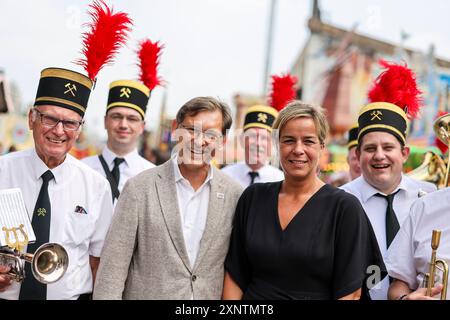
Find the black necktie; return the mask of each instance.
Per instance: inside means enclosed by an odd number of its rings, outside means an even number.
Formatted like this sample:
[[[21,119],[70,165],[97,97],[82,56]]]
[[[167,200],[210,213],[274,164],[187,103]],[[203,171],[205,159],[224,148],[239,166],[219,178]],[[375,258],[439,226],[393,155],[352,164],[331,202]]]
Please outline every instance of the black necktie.
[[[253,184],[256,177],[259,177],[259,173],[254,171],[251,171],[247,173],[250,175],[251,179],[250,185],[252,185]]]
[[[120,175],[119,165],[125,161],[123,158],[118,158],[117,156],[114,160],[114,166],[111,172],[111,173],[115,180],[117,184],[117,186],[119,185]]]
[[[36,236],[36,240],[33,244],[29,244],[27,248],[27,252],[32,254],[42,245],[49,242],[51,214],[51,206],[48,191],[49,180],[50,182],[54,177],[52,173],[49,169],[41,177],[43,181],[33,213],[32,222],[33,230]],[[26,277],[22,284],[19,299],[22,300],[46,300],[47,292],[47,286],[37,281],[34,277],[31,270],[31,263],[25,263],[25,273]]]
[[[395,236],[400,228],[400,226],[395,213],[393,209],[393,200],[395,196],[400,190],[397,191],[387,196],[377,193],[376,196],[385,198],[387,200],[386,219],[386,243],[388,249]]]

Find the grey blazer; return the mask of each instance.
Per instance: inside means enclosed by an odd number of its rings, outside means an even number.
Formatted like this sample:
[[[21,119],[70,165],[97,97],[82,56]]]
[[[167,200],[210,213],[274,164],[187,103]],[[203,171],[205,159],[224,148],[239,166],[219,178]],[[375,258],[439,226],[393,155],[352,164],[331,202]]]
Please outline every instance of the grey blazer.
[[[191,269],[183,237],[174,176],[173,163],[169,160],[161,166],[144,171],[127,182],[119,198],[113,219],[104,244],[96,279],[93,299],[192,299],[220,299],[223,285],[224,269],[224,261],[228,250],[233,218],[237,202],[242,192],[242,187],[214,167],[206,225],[195,264]]]

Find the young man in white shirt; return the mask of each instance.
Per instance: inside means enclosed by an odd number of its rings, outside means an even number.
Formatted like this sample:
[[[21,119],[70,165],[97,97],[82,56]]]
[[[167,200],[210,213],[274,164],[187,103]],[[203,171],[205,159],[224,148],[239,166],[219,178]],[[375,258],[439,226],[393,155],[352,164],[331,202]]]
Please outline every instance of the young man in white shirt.
[[[139,140],[143,133],[145,125],[145,115],[150,94],[150,89],[140,82],[129,80],[113,81],[110,86],[107,109],[104,120],[104,124],[108,135],[107,144],[103,150],[102,154],[84,158],[82,161],[105,177],[110,184],[115,204],[128,179],[147,169],[153,168],[155,165],[138,154],[137,147]]]
[[[411,205],[423,192],[431,192],[437,189],[430,183],[414,180],[403,174],[403,165],[409,157],[409,148],[406,144],[408,118],[405,110],[414,111],[412,103],[407,110],[405,103],[399,100],[394,103],[385,100],[381,97],[397,97],[398,94],[388,94],[384,90],[390,87],[388,82],[393,78],[393,74],[400,68],[404,78],[409,77],[411,71],[401,66],[385,64],[388,69],[377,80],[376,84],[369,95],[372,102],[361,109],[358,119],[358,144],[356,152],[361,168],[362,176],[346,184],[342,188],[356,196],[360,201],[373,227],[383,258],[385,258],[389,247],[403,222],[407,219]],[[376,286],[370,290],[370,297],[375,300],[386,300],[389,283],[388,276]]]

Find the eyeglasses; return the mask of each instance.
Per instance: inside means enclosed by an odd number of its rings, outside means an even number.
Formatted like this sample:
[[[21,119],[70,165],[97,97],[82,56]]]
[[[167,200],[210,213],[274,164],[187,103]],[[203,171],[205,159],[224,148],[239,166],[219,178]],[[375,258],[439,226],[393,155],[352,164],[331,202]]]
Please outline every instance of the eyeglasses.
[[[64,120],[56,118],[41,112],[37,109],[32,109],[40,116],[40,120],[43,126],[50,128],[54,128],[55,127],[60,123],[62,123],[63,127],[64,130],[69,131],[74,131],[78,130],[80,126],[84,123],[84,121],[68,120]]]
[[[223,135],[215,131],[211,130],[204,132],[194,127],[188,127],[181,125],[180,126],[180,127],[187,130],[191,136],[197,139],[201,136],[208,142],[215,142],[221,138],[223,137]]]
[[[117,122],[122,122],[124,118],[125,119],[126,119],[128,123],[135,124],[139,123],[143,120],[139,117],[135,116],[125,116],[121,114],[115,113],[109,115],[109,117],[112,121]]]

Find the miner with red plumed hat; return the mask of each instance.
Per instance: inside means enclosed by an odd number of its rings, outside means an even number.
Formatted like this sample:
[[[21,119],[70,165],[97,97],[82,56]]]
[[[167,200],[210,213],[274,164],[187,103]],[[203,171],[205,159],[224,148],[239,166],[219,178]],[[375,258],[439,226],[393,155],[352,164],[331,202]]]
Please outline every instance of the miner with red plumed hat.
[[[411,205],[420,195],[437,190],[433,184],[415,180],[403,174],[403,165],[409,157],[407,142],[408,121],[417,115],[422,104],[421,93],[417,85],[414,72],[405,65],[380,61],[381,67],[385,69],[376,79],[368,95],[370,103],[360,109],[358,120],[358,143],[356,153],[360,164],[362,176],[341,187],[356,196],[360,201],[374,229],[382,255],[386,257],[388,249],[395,238],[401,225],[408,217]],[[383,281],[370,290],[370,298],[378,300],[386,299],[390,280],[386,277]]]
[[[104,2],[95,1],[90,7],[90,14],[92,21],[89,25],[90,29],[83,37],[84,47],[83,51],[84,57],[77,62],[85,68],[85,74],[61,68],[47,68],[42,71],[34,104],[28,115],[29,126],[33,133],[35,148],[10,154],[0,158],[0,189],[20,189],[24,199],[24,206],[29,215],[34,234],[23,230],[23,225],[17,225],[12,218],[2,228],[8,238],[7,245],[16,256],[23,249],[27,253],[35,255],[35,259],[30,263],[21,260],[22,266],[13,263],[0,267],[0,299],[23,300],[66,300],[88,299],[92,291],[104,241],[113,213],[110,187],[106,179],[68,153],[80,134],[90,94],[100,69],[107,63],[111,63],[117,50],[126,42],[132,21],[125,12],[114,13]],[[24,267],[25,273],[19,272]]]
[[[150,95],[154,88],[162,84],[162,80],[158,73],[159,61],[163,44],[146,39],[139,43],[137,54],[139,71],[139,80],[121,80],[113,81],[110,86],[104,124],[108,134],[107,143],[101,154],[85,158],[83,162],[107,178],[112,190],[114,204],[128,179],[147,169],[154,167],[155,165],[141,156],[137,149],[138,142],[144,131],[145,123],[145,116]]]
[[[274,182],[284,180],[284,173],[278,168],[269,164],[272,147],[271,134],[272,136],[272,126],[278,116],[278,112],[286,106],[291,101],[295,99],[296,95],[295,86],[297,82],[297,78],[288,74],[283,75],[273,75],[270,95],[268,105],[255,105],[248,108],[245,115],[243,129],[243,133],[240,138],[240,142],[244,149],[244,161],[226,166],[222,170],[245,188],[254,183]]]

